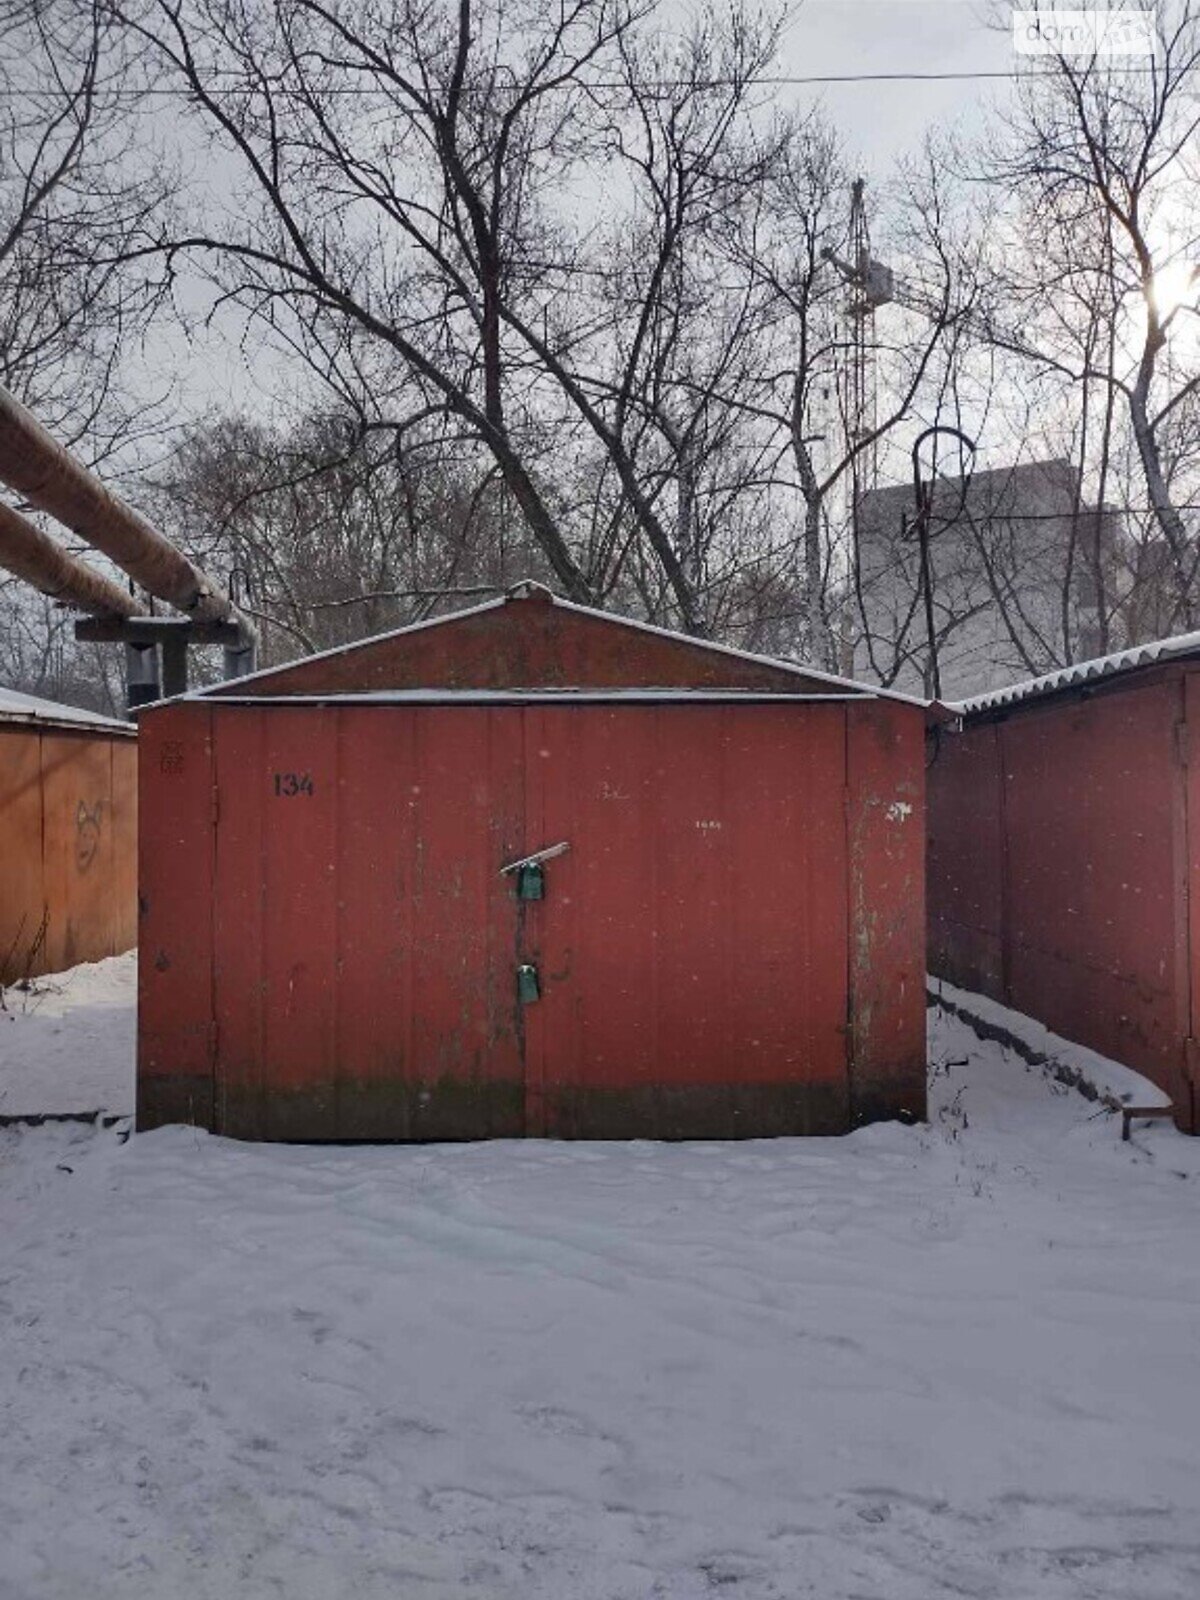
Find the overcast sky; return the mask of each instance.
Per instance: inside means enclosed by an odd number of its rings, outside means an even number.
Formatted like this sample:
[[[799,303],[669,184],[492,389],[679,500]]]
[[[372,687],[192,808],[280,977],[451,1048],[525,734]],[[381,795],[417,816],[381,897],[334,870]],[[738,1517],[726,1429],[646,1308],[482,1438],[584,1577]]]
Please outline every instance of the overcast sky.
[[[798,76],[858,74],[1004,72],[1014,63],[1011,39],[987,24],[991,9],[984,0],[804,0],[791,23],[783,53],[787,71]],[[878,82],[791,88],[801,104],[818,95],[852,147],[858,147],[874,170],[884,170],[895,154],[919,146],[927,127],[962,120],[975,121],[986,100],[1005,95],[1004,82],[959,81],[955,82]]]

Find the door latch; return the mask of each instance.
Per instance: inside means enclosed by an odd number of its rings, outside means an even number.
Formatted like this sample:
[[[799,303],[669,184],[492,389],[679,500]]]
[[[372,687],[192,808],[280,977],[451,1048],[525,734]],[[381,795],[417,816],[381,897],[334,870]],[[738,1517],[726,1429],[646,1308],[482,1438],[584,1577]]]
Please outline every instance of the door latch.
[[[523,856],[503,866],[500,870],[502,876],[516,873],[525,867],[542,863],[566,853],[570,848],[569,841],[564,841]]]
[[[569,842],[563,841],[509,863],[501,868],[501,876],[515,875],[517,898],[522,901],[540,901],[545,898],[546,884],[543,863],[567,852],[570,847]]]

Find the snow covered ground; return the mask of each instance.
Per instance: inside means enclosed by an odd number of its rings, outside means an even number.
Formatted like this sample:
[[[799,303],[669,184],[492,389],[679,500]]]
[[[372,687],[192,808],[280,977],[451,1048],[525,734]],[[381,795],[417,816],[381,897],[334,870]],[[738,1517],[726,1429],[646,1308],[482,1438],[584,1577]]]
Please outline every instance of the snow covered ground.
[[[946,1019],[933,1021],[934,1116],[928,1128],[875,1127],[841,1140],[679,1146],[515,1144],[364,1149],[244,1146],[178,1128],[135,1137],[69,1124],[0,1131],[0,1600],[216,1600],[284,1596],[289,1600],[712,1600],[933,1600],[942,1596],[1148,1600],[1200,1596],[1200,1145],[1157,1123],[1122,1146],[1114,1119]],[[0,1078],[11,1064],[19,1021],[0,1033]],[[93,1004],[80,1047],[114,1018]]]
[[[124,1116],[133,1113],[137,965],[135,951],[34,980],[28,989],[7,988],[0,995],[0,1117],[105,1111]]]

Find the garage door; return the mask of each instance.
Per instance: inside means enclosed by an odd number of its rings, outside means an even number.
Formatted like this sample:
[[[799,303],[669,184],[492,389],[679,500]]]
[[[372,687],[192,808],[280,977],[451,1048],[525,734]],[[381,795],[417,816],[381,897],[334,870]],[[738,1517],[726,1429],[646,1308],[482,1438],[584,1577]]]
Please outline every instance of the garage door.
[[[817,1131],[846,1125],[847,980],[844,711],[840,705],[622,700],[566,705],[541,698],[521,703],[403,702],[222,708],[213,718],[216,780],[215,991],[215,1127],[255,1138],[466,1138],[531,1134],[668,1137]]]

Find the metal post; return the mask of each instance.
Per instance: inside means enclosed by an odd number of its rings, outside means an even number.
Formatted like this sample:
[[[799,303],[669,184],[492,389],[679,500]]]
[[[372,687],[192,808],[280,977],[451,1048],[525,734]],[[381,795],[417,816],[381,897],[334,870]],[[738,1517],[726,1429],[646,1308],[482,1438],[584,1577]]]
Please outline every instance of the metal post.
[[[188,647],[186,637],[174,636],[163,639],[162,644],[163,672],[163,698],[170,698],[186,694],[188,687]]]
[[[945,435],[955,438],[973,457],[976,450],[975,442],[955,427],[939,424],[925,429],[914,442],[911,449],[917,537],[919,545],[919,582],[923,597],[928,649],[927,689],[934,701],[941,701],[941,679],[936,632],[933,589],[933,576],[930,547],[934,492],[937,475],[936,446],[928,485],[923,480],[920,467],[920,453],[925,441]],[[970,480],[969,474],[964,470],[959,505],[952,518],[944,519],[943,527],[953,523],[965,507]]]
[[[224,647],[224,675],[226,679],[233,679],[248,675],[256,670],[256,649],[252,643]]]
[[[127,643],[125,647],[127,712],[131,714],[139,707],[161,698],[161,687],[157,646],[153,644],[139,644]]]
[[[933,581],[930,554],[929,523],[931,511],[931,493],[926,489],[917,513],[920,560],[920,583],[923,594],[928,649],[929,673],[928,687],[931,698],[936,701],[941,701],[941,680],[933,598]]]

